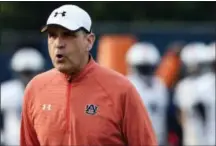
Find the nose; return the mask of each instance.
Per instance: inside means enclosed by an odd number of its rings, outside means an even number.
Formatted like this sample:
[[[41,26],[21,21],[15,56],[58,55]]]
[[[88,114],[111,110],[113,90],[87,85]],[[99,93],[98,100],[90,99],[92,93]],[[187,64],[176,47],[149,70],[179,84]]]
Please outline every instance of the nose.
[[[62,38],[61,37],[57,37],[56,40],[56,47],[57,49],[61,49],[65,48],[65,44]]]

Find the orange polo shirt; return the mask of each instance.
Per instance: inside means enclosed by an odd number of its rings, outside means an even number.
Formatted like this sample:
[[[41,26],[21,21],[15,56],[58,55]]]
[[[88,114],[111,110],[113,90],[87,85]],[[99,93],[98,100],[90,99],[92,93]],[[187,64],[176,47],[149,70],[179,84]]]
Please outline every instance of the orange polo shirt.
[[[157,145],[156,140],[148,114],[140,97],[133,85],[122,75],[99,65],[92,59],[90,61],[76,79],[71,82],[68,81],[65,75],[54,69],[38,75],[30,81],[25,91],[22,115],[21,128],[21,146],[107,146],[150,146]]]

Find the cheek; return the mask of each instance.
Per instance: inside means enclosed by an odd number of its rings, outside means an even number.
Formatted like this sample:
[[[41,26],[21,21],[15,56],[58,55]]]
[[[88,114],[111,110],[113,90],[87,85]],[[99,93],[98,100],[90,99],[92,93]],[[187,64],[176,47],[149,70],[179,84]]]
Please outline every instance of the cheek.
[[[54,56],[54,48],[53,43],[49,42],[48,42],[48,51],[51,58],[55,57]]]
[[[81,42],[78,40],[73,40],[75,41],[71,41],[68,46],[68,50],[69,49],[71,53],[74,53],[74,55],[78,55],[82,52],[83,48],[83,46],[82,42]]]
[[[79,40],[78,44],[80,53],[82,53],[82,54],[86,52],[87,50],[88,52],[88,45],[85,39],[79,39]]]

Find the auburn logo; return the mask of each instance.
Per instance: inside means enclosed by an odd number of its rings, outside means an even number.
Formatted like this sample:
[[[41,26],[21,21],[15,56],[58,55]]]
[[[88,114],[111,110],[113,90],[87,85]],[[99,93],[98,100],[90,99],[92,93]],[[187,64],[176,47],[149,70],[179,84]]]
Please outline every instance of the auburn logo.
[[[93,104],[90,104],[86,105],[86,110],[85,111],[87,114],[94,115],[97,113],[98,106],[97,106]]]

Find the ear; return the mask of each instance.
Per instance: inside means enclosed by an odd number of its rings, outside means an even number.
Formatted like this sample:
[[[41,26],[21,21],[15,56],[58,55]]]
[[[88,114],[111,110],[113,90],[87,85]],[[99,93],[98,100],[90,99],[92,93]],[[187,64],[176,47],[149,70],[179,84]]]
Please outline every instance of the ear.
[[[87,35],[88,46],[87,47],[87,51],[90,51],[92,48],[95,41],[95,35],[92,33],[91,33]]]

